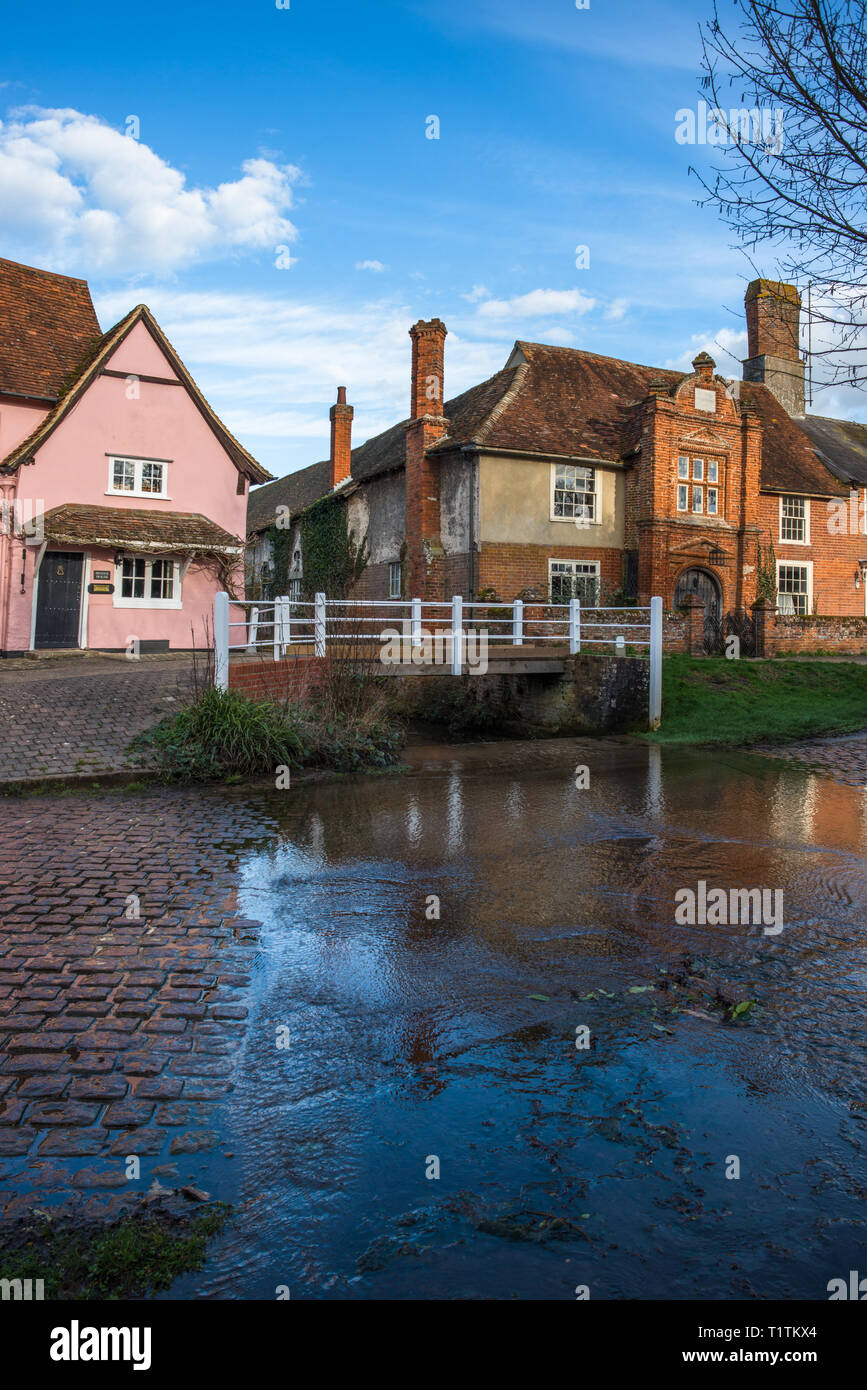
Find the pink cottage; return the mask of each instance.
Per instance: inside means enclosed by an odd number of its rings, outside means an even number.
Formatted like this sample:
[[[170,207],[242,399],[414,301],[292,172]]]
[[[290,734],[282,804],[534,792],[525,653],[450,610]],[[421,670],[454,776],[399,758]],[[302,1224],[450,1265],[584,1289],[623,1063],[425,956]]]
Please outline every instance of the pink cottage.
[[[140,304],[107,333],[101,333],[86,282],[0,259],[0,656],[14,656],[41,649],[85,648],[150,651],[203,645],[217,588],[243,595],[242,551],[249,486],[270,478],[217,418],[148,310]]]

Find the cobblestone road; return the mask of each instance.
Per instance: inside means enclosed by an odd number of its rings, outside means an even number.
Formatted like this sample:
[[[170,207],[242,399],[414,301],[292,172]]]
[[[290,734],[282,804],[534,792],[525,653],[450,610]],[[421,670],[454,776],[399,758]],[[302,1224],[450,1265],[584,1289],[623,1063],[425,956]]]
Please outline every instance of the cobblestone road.
[[[245,1033],[245,991],[257,944],[256,925],[236,915],[236,853],[252,834],[260,844],[274,827],[230,793],[155,789],[133,794],[112,790],[52,799],[37,796],[5,801],[0,838],[0,1205],[5,1220],[78,1192],[87,1214],[111,1214],[147,1189],[154,1178],[190,1180],[227,1137],[216,1116],[228,1092]],[[131,1154],[140,1158],[141,1179],[128,1181],[124,1160]]]
[[[867,787],[867,732],[830,739],[811,739],[802,742],[770,747],[760,747],[753,750],[763,755],[785,760],[808,766],[817,772],[849,785]]]
[[[0,782],[37,780],[45,776],[122,770],[127,766],[125,752],[131,738],[177,707],[189,685],[191,666],[189,657],[181,656],[144,657],[138,662],[95,658],[38,662],[18,660],[0,663]]]

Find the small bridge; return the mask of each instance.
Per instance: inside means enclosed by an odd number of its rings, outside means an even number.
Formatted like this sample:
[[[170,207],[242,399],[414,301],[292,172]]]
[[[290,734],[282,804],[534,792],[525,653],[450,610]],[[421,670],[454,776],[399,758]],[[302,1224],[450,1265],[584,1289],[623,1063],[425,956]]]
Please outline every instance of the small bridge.
[[[581,605],[577,597],[566,604],[467,601],[456,595],[451,601],[330,599],[320,593],[311,601],[297,602],[284,595],[268,601],[236,601],[223,591],[214,598],[214,682],[218,689],[229,689],[229,661],[280,661],[289,656],[378,662],[384,674],[399,676],[452,675],[563,676],[569,659],[584,652],[649,660],[649,727],[657,728],[661,718],[662,600],[654,597],[648,607],[600,608]]]

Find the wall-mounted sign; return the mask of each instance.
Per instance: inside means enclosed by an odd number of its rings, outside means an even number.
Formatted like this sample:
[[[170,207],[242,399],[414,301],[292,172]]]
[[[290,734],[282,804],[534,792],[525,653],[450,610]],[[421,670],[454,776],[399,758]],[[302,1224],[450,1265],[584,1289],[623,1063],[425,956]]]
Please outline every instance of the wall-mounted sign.
[[[93,594],[113,594],[114,590],[114,584],[107,582],[95,582],[88,585],[88,593]]]
[[[94,569],[92,573],[93,580],[98,581],[111,581],[111,570],[98,570]]]

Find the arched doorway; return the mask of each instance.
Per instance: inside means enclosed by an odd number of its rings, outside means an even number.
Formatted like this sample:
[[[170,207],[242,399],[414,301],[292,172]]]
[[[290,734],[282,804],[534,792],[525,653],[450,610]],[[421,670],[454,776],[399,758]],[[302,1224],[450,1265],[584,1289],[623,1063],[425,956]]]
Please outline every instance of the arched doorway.
[[[674,609],[678,609],[690,594],[694,594],[705,602],[705,621],[712,620],[716,625],[720,621],[722,605],[722,596],[719,582],[710,572],[693,566],[683,571],[677,581],[674,596]]]

